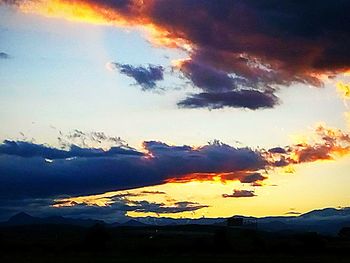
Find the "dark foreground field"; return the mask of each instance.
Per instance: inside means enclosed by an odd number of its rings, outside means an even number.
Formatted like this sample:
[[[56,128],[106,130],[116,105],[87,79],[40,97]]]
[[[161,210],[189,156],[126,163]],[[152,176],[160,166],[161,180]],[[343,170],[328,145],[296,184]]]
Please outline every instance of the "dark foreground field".
[[[108,228],[102,225],[98,225],[88,228],[64,225],[29,225],[25,226],[0,227],[0,262],[45,262],[49,263],[62,262],[66,263],[73,262],[337,262],[350,262],[350,240],[346,237],[333,237],[321,236],[315,233],[271,233],[245,229],[237,229],[219,226],[207,226],[189,225],[185,226],[143,227],[124,227]]]
[[[79,263],[82,262],[86,263],[129,262],[142,262],[146,263],[150,262],[163,263],[181,262],[185,263],[196,262],[219,262],[217,263],[226,262],[239,262],[248,263],[263,262],[280,263],[287,262],[285,263],[322,262],[327,262],[346,263],[350,262],[348,257],[342,256],[306,255],[290,256],[292,255],[251,255],[247,254],[243,255],[168,255],[161,256],[159,255],[153,256],[145,256],[137,255],[121,256],[114,254],[101,254],[97,255],[85,254],[64,254],[60,255],[54,254],[47,254],[41,255],[37,254],[23,255],[17,255],[1,257],[1,262],[26,262],[49,263],[64,262],[71,263],[75,262]]]

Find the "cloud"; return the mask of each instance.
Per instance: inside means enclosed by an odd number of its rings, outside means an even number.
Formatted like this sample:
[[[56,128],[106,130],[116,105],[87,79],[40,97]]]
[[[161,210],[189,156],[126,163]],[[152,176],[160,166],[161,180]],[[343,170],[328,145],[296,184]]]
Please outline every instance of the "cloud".
[[[201,93],[192,95],[178,103],[178,106],[185,108],[204,108],[217,109],[226,107],[243,108],[247,108],[253,110],[264,108],[271,108],[278,104],[278,98],[273,94],[269,92],[263,92],[252,90],[242,90],[238,91],[234,91],[215,93]]]
[[[321,161],[328,161],[350,154],[350,134],[344,132],[338,129],[335,129],[319,125],[315,130],[308,140],[304,140],[301,142],[283,148],[279,147],[273,148],[263,153],[265,159],[269,162],[272,167],[282,167],[297,164]],[[294,171],[294,168],[289,171]]]
[[[55,200],[48,198],[37,198],[0,200],[0,220],[5,220],[12,215],[19,212],[25,212],[37,216],[56,216],[58,215],[75,218],[79,218],[102,219],[110,222],[114,222],[125,217],[127,212],[147,213],[166,214],[174,214],[186,212],[193,212],[210,206],[192,202],[183,201],[170,204],[152,202],[145,200],[132,200],[128,198],[131,197],[138,196],[131,194],[118,194],[109,198],[107,205],[103,206],[81,202],[77,202],[64,199]]]
[[[196,211],[200,209],[209,207],[210,206],[200,204],[195,202],[186,202],[188,201],[177,202],[173,205],[166,205],[163,203],[157,203],[145,201],[135,201],[131,202],[132,206],[131,207],[132,211],[144,213],[148,213],[150,212],[160,214],[175,213],[179,213]]]
[[[0,59],[9,59],[10,57],[10,55],[4,52],[0,52]]]
[[[285,149],[281,147],[275,147],[268,150],[270,153],[276,153],[283,154],[287,153]]]
[[[158,191],[122,192],[110,197],[102,197],[96,202],[108,205],[100,207],[93,204],[81,202],[71,197],[97,194],[112,191],[132,189],[169,183],[184,183],[194,181],[236,181],[254,186],[263,186],[269,170],[280,167],[294,168],[291,165],[322,160],[331,160],[350,153],[350,135],[339,130],[318,126],[310,139],[290,146],[256,150],[246,147],[237,148],[215,141],[201,147],[175,146],[156,141],[145,141],[142,148],[141,152],[130,147],[118,137],[112,137],[99,133],[86,133],[78,131],[60,137],[73,141],[78,140],[84,147],[71,144],[62,149],[31,142],[5,140],[0,146],[0,210],[1,218],[22,211],[39,215],[54,215],[60,212],[62,216],[100,218],[112,220],[117,216],[122,217],[129,211],[144,213],[178,213],[192,211],[207,207],[206,205],[187,202],[157,203],[144,200],[129,200],[135,198],[145,198],[149,195],[162,195],[166,193]],[[249,190],[234,190],[233,194],[223,194],[223,198],[254,197],[255,193]],[[101,142],[114,142],[116,146],[112,146],[108,149],[87,147],[91,143]]]
[[[141,86],[143,90],[148,90],[155,89],[156,87],[156,82],[159,81],[163,80],[164,76],[163,74],[164,70],[163,66],[149,65],[147,67],[139,66],[134,66],[127,64],[114,63],[110,63],[110,65],[112,65],[122,74],[124,74],[132,78],[136,81],[137,84]]]
[[[243,81],[238,78],[235,78],[231,76],[226,72],[222,70],[210,67],[209,65],[197,63],[189,59],[184,59],[186,60],[175,61],[176,67],[178,67],[185,76],[192,81],[193,85],[200,88],[204,91],[209,92],[225,92],[230,91],[237,88],[238,84]]]
[[[257,183],[258,181],[262,181],[268,178],[264,176],[263,176],[259,173],[250,173],[252,174],[247,174],[240,179],[240,182],[243,183]]]
[[[252,109],[269,108],[279,104],[275,94],[279,87],[300,83],[319,87],[323,85],[322,76],[332,76],[347,71],[350,67],[350,33],[347,26],[350,22],[350,18],[346,12],[350,7],[350,1],[341,1],[321,0],[316,3],[310,0],[302,1],[238,0],[234,1],[228,0],[213,1],[207,0],[178,0],[174,1],[152,0],[147,1],[129,0],[112,1],[108,0],[78,0],[73,2],[65,0],[1,1],[7,3],[15,2],[20,10],[42,14],[48,16],[101,24],[111,24],[117,26],[142,26],[149,34],[150,41],[156,46],[184,49],[188,54],[188,58],[176,67],[197,87],[202,90],[199,94],[192,95],[179,104],[182,106],[219,108],[224,107],[240,107]],[[145,89],[155,88],[155,82],[161,79],[160,70],[156,70],[156,78],[150,69],[120,65],[125,74],[132,77]],[[222,98],[230,93],[234,102]],[[78,15],[73,11],[82,6]],[[238,97],[248,103],[240,103]]]
[[[25,142],[5,141],[0,146],[0,198],[35,198],[54,197],[67,194],[72,196],[101,193],[109,191],[129,189],[161,184],[173,179],[179,179],[195,173],[209,173],[213,174],[224,173],[230,173],[242,171],[255,171],[265,168],[266,162],[260,153],[249,148],[237,148],[217,142],[196,148],[188,146],[171,146],[160,142],[150,141],[143,144],[144,152],[139,152],[132,149],[124,149],[117,147],[113,147],[107,150],[75,147],[71,146],[68,150],[64,150],[48,147],[44,145]],[[221,180],[239,180],[239,178],[224,178]],[[47,158],[53,162],[46,162]]]
[[[193,58],[175,62],[175,66],[182,72],[184,76],[191,80],[193,86],[197,87],[203,90],[204,92],[191,95],[178,103],[179,107],[190,108],[203,108],[216,109],[225,107],[244,108],[253,110],[265,108],[272,108],[279,104],[279,98],[273,94],[275,90],[270,87],[264,87],[263,89],[253,81],[238,76],[232,76],[232,74],[216,67],[215,68],[201,61],[194,61],[194,58]]]
[[[222,197],[225,198],[235,198],[248,197],[252,197],[257,196],[254,193],[254,191],[246,190],[236,190],[236,188],[233,192],[233,194],[223,194]]]
[[[137,150],[130,147],[119,138],[116,142],[117,146],[112,146],[108,149],[100,148],[86,148],[75,145],[69,145],[65,150],[31,142],[5,140],[0,146],[0,199],[43,198],[51,198],[63,195],[75,196],[96,194],[111,191],[124,190],[168,183],[183,183],[193,181],[237,181],[254,185],[262,185],[263,181],[267,179],[266,175],[269,170],[280,167],[290,167],[297,164],[325,160],[332,160],[350,153],[350,135],[339,130],[318,126],[310,140],[284,147],[276,147],[269,150],[260,149],[256,150],[246,147],[235,147],[215,141],[203,146],[195,147],[185,145],[181,146],[175,146],[156,141],[147,141],[143,143],[143,150]]]
[[[289,211],[284,214],[288,215],[301,215],[302,213],[295,211]]]
[[[32,157],[40,157],[45,158],[50,160],[63,159],[74,158],[79,157],[92,158],[105,157],[119,155],[136,155],[140,156],[144,154],[129,147],[120,146],[112,147],[106,151],[100,148],[82,148],[76,145],[70,145],[69,150],[59,149],[43,145],[25,141],[17,141],[5,140],[0,146],[0,155],[10,155],[27,158]]]

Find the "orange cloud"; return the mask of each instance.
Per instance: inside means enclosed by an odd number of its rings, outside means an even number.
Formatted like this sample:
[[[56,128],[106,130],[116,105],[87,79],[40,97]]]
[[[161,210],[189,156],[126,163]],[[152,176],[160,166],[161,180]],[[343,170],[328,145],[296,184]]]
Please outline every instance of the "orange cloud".
[[[42,0],[40,1],[31,0],[27,1],[19,1],[19,9],[24,12],[31,13],[39,14],[47,17],[62,18],[66,19],[70,21],[83,22],[94,24],[107,25],[116,25],[125,26],[130,25],[135,22],[131,20],[128,21],[124,15],[112,9],[107,8],[96,4],[94,5],[86,1],[72,0],[73,1],[61,0]]]
[[[166,183],[186,183],[195,181],[198,182],[210,181],[217,182],[225,183],[231,181],[238,181],[242,183],[248,183],[257,186],[257,185],[261,186],[263,180],[267,179],[267,177],[263,176],[261,173],[253,171],[237,171],[239,172],[219,173],[196,173],[188,174],[179,178],[171,178],[166,180]]]
[[[270,151],[264,154],[271,167],[285,167],[287,168],[286,172],[294,172],[294,169],[289,165],[328,160],[333,160],[338,157],[341,157],[350,153],[350,135],[338,129],[332,129],[321,125],[316,128],[314,135],[310,138],[303,138],[301,142],[281,149],[280,151]]]
[[[331,160],[338,156],[344,156],[350,152],[350,135],[345,133],[338,129],[327,128],[322,126],[318,126],[316,130],[316,134],[318,141],[313,144],[306,144],[296,145],[293,150],[294,155],[298,163],[305,162],[311,162],[321,160]]]
[[[267,151],[261,149],[261,153],[266,162],[265,173],[270,170],[281,167],[285,173],[295,173],[294,165],[313,162],[334,160],[345,155],[350,154],[350,135],[338,129],[334,129],[320,125],[319,125],[311,136],[305,136],[301,137],[301,141],[289,146],[283,148],[279,147],[273,148]],[[231,181],[238,181],[242,183],[248,183],[253,186],[262,185],[262,183],[267,177],[263,176],[259,170],[240,170],[242,171],[228,172],[204,173],[192,173],[177,177],[168,178],[164,183],[184,183],[196,181],[198,182],[209,181],[225,183]]]
[[[127,11],[123,9],[114,8],[105,4],[92,1],[80,0],[30,0],[28,1],[21,1],[18,3],[18,7],[22,12],[39,14],[47,17],[62,18],[70,21],[87,23],[99,25],[110,25],[122,27],[139,27],[145,30],[148,34],[150,42],[156,46],[175,48],[181,48],[187,50],[191,50],[191,43],[188,41],[180,37],[175,37],[163,27],[152,22],[152,21],[147,15],[147,9],[150,5],[151,1],[146,4],[141,0],[135,0],[128,6]]]

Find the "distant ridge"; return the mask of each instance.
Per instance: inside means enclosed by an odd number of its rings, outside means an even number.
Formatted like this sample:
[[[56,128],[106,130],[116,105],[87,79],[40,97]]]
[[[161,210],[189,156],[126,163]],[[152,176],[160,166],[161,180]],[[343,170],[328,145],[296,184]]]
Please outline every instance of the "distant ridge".
[[[350,227],[350,208],[343,208],[339,209],[333,208],[327,208],[323,209],[315,210],[296,216],[271,216],[259,218],[252,217],[238,216],[244,219],[256,219],[259,230],[277,232],[283,231],[302,232],[317,232],[323,234],[328,234],[333,235],[337,234],[342,227]],[[7,221],[0,224],[0,226],[9,226],[32,225],[46,224],[63,225],[69,225],[86,227],[90,227],[96,224],[103,224],[109,227],[139,227],[162,226],[197,225],[225,226],[227,218],[212,218],[186,219],[182,218],[178,219],[161,217],[149,217],[131,218],[128,221],[121,223],[116,222],[111,224],[108,224],[101,220],[85,219],[76,219],[59,216],[43,217],[34,217],[28,214],[21,212],[13,216]]]
[[[347,207],[339,209],[333,208],[328,208],[310,211],[299,216],[305,218],[319,217],[323,217],[342,216],[350,216],[350,207]]]
[[[132,220],[129,220],[123,223],[124,224],[119,224],[119,226],[127,226],[138,227],[149,226],[149,224],[146,224],[139,221],[135,219],[130,219]]]
[[[70,225],[88,227],[92,226],[96,224],[105,224],[105,222],[101,220],[85,219],[79,219],[67,218],[60,216],[40,217],[34,217],[26,213],[22,212],[20,212],[11,217],[8,221],[1,223],[0,226],[8,226],[31,225],[45,224],[66,225]]]
[[[28,214],[23,212],[19,212],[21,213],[16,214],[10,218],[7,222],[7,224],[15,225],[16,224],[21,225],[34,224],[38,223],[39,219]]]

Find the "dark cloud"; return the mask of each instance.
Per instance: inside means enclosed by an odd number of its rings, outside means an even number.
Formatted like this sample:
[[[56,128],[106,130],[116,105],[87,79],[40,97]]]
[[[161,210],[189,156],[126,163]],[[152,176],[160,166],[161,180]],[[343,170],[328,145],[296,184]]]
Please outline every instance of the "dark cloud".
[[[289,84],[294,81],[314,84],[319,82],[311,73],[330,72],[349,68],[349,52],[348,48],[350,37],[347,25],[350,21],[346,11],[350,8],[350,3],[345,0],[338,1],[324,0],[316,2],[309,0],[300,2],[289,0],[281,2],[276,0],[240,0],[236,1],[224,0],[215,1],[205,0],[198,1],[193,0],[161,1],[157,0],[150,3],[146,15],[154,23],[167,29],[172,38],[179,37],[184,38],[194,44],[195,48],[193,55],[205,58],[208,64],[216,64],[220,67],[249,79],[253,73],[259,73],[257,81],[266,84]],[[259,64],[265,65],[268,69],[260,71]],[[238,65],[236,60],[242,61]]]
[[[213,93],[204,93],[194,94],[189,97],[178,103],[178,106],[185,108],[200,108],[207,107],[205,108],[215,109],[227,107],[242,108],[246,108],[254,110],[262,108],[271,108],[278,103],[278,99],[273,93],[269,92],[262,92],[254,90],[240,90],[236,91]]]
[[[121,73],[126,75],[129,77],[133,78],[137,83],[137,84],[141,86],[143,90],[148,90],[155,89],[156,87],[156,82],[159,81],[163,80],[164,76],[163,74],[164,70],[165,69],[161,66],[152,65],[148,65],[148,67],[136,66],[136,67],[128,64],[112,63],[115,68]]]
[[[242,81],[229,75],[226,72],[219,69],[213,68],[208,65],[197,63],[191,60],[185,60],[179,65],[180,69],[185,76],[192,81],[195,86],[200,88],[207,92],[225,92],[230,91],[237,88],[237,85]]]
[[[250,173],[252,174],[248,174],[241,178],[240,181],[242,183],[255,183],[259,181],[262,181],[268,178],[266,177],[265,177],[259,173]]]
[[[159,142],[152,141],[143,143],[146,154],[128,149],[112,148],[108,150],[72,147],[68,150],[57,149],[38,144],[23,142],[5,141],[0,147],[0,198],[36,198],[53,197],[61,195],[74,195],[95,194],[109,191],[129,189],[165,183],[169,180],[182,178],[194,173],[229,173],[243,171],[256,171],[262,169],[266,166],[266,162],[260,153],[249,148],[236,148],[216,142],[197,148],[193,148],[189,146],[172,146]],[[239,178],[222,178],[222,180],[239,180]],[[52,160],[47,163],[46,159]]]
[[[199,58],[193,58],[181,61],[180,61],[177,66],[183,74],[186,77],[191,80],[192,85],[203,90],[204,92],[191,95],[177,104],[181,107],[190,108],[200,108],[204,107],[212,109],[227,107],[242,108],[246,108],[254,110],[265,108],[272,108],[279,103],[279,99],[274,94],[275,90],[269,86],[261,87],[256,81],[238,76],[217,67],[213,67],[208,63],[201,61],[194,61]]]
[[[0,52],[0,59],[9,59],[10,57],[10,55],[4,52]]]
[[[276,86],[286,86],[296,83],[303,83],[315,86],[322,86],[322,80],[316,76],[320,74],[332,75],[349,69],[350,65],[350,35],[347,24],[350,24],[350,19],[346,11],[350,8],[350,2],[345,0],[339,1],[324,0],[316,2],[309,0],[305,1],[249,0],[240,0],[236,1],[226,0],[213,1],[209,0],[187,0],[165,1],[156,0],[147,2],[144,7],[135,12],[135,17],[141,17],[165,30],[166,36],[173,40],[182,39],[191,44],[190,59],[179,68],[197,87],[204,89],[202,93],[190,97],[179,104],[183,106],[220,108],[224,106],[233,107],[241,107],[253,109],[274,107],[278,101],[274,96],[264,96],[262,103],[256,103],[257,91],[264,95],[266,91],[276,90]],[[223,99],[228,91],[237,91],[237,84],[234,80],[245,80],[241,84],[241,89],[252,91],[233,93],[233,100]],[[226,94],[219,95],[222,91]]]
[[[276,153],[283,154],[288,153],[285,151],[287,150],[281,147],[275,147],[268,150],[270,153]]]
[[[105,157],[117,155],[138,155],[140,156],[144,154],[135,150],[135,149],[123,147],[112,147],[106,151],[102,149],[92,148],[82,148],[78,146],[74,145],[70,146],[69,150],[66,150],[54,148],[48,146],[25,141],[15,141],[5,140],[0,146],[0,155],[11,155],[15,156],[28,158],[29,157],[40,157],[53,160],[58,159],[63,159],[79,157],[91,158],[96,157]]]
[[[222,197],[225,198],[235,198],[248,197],[252,197],[257,196],[254,193],[254,191],[246,190],[234,190],[233,194],[223,194]]]
[[[172,146],[158,141],[148,141],[143,143],[143,151],[138,151],[124,144],[105,150],[101,148],[85,148],[74,145],[70,146],[65,150],[31,142],[5,140],[0,146],[0,199],[43,198],[65,195],[72,196],[103,193],[109,191],[124,190],[173,182],[206,181],[217,180],[224,181],[238,181],[255,185],[260,185],[267,177],[261,174],[271,169],[290,165],[321,160],[331,160],[338,156],[342,156],[350,153],[350,135],[341,131],[319,126],[311,142],[293,145],[283,148],[272,148],[267,151],[263,149],[256,150],[246,147],[234,147],[215,141],[201,147],[181,146]],[[122,141],[118,139],[118,144]]]
[[[185,201],[183,202],[177,202],[173,205],[170,206],[163,203],[157,203],[145,201],[133,201],[131,207],[132,211],[146,213],[151,212],[159,214],[164,213],[179,213],[192,211],[196,211],[203,208],[210,207],[206,205],[202,205],[198,203]]]

